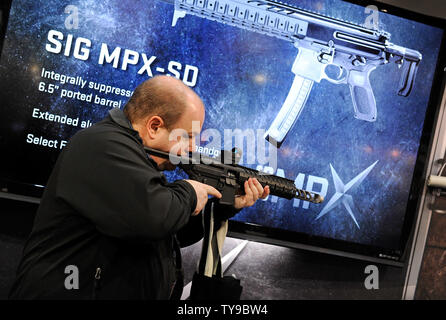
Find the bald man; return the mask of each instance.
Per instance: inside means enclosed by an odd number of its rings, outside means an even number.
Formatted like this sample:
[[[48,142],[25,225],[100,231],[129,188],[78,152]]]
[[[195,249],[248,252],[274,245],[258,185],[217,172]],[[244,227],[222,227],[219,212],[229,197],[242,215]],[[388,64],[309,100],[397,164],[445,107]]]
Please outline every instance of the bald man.
[[[165,299],[178,298],[182,288],[178,267],[180,256],[179,245],[186,246],[198,241],[203,235],[200,213],[208,201],[208,196],[222,197],[216,189],[192,180],[181,180],[169,183],[160,171],[175,169],[167,159],[148,156],[143,149],[147,146],[168,152],[172,150],[192,151],[193,139],[200,132],[194,132],[193,121],[199,121],[199,131],[203,124],[205,111],[202,101],[192,90],[176,79],[159,75],[139,85],[123,110],[113,108],[106,118],[89,128],[75,134],[59,156],[48,182],[34,221],[33,229],[26,243],[10,295],[10,299]],[[232,216],[242,208],[253,205],[257,199],[266,197],[269,193],[268,187],[263,188],[255,179],[245,182],[245,196],[236,197],[234,207],[216,206],[223,220]],[[171,132],[179,128],[188,135],[171,141]]]

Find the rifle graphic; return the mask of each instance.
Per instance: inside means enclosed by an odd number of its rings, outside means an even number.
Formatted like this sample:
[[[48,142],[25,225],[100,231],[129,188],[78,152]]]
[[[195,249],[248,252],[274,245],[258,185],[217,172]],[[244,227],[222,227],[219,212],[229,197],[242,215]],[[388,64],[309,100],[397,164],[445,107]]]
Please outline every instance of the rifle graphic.
[[[215,158],[208,157],[199,153],[193,152],[186,156],[180,156],[144,146],[146,153],[159,157],[170,160],[173,164],[177,164],[188,175],[190,179],[212,186],[221,192],[222,196],[219,200],[219,204],[233,205],[235,195],[244,194],[244,183],[250,178],[256,178],[263,187],[268,185],[270,189],[270,194],[287,199],[298,199],[315,203],[320,203],[324,200],[322,196],[308,191],[296,188],[293,180],[273,175],[262,173],[257,170],[245,167],[237,164],[242,154],[235,148],[231,151],[222,150],[219,157]],[[228,158],[231,160],[229,164],[225,164]]]
[[[265,134],[265,139],[279,148],[300,115],[315,81],[319,83],[323,79],[335,84],[349,84],[352,98],[355,118],[371,122],[376,121],[377,115],[376,103],[369,78],[371,73],[376,67],[394,61],[402,71],[397,95],[406,97],[410,94],[422,56],[420,52],[390,43],[390,33],[383,31],[370,29],[365,27],[274,1],[264,0],[162,0],[175,5],[172,26],[176,25],[179,19],[189,14],[259,33],[275,37],[291,42],[299,50],[291,69],[295,76],[289,92],[277,116]],[[333,77],[327,74],[325,69],[331,65],[335,65],[338,75]]]

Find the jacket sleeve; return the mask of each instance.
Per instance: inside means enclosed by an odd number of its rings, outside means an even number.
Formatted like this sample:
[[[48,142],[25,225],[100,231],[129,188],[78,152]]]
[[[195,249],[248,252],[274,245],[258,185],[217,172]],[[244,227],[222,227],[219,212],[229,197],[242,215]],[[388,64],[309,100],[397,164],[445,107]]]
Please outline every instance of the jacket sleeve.
[[[71,206],[80,214],[91,220],[99,231],[107,235],[128,240],[140,239],[149,240],[158,240],[175,233],[187,223],[192,212],[195,208],[197,199],[193,187],[185,181],[179,181],[172,183],[166,183],[161,174],[148,160],[145,153],[135,140],[119,132],[111,132],[84,135],[80,131],[65,148],[58,178],[56,196]]]
[[[197,215],[190,218],[188,224],[184,227],[180,229],[176,235],[180,246],[182,248],[192,245],[197,242],[201,240],[204,236],[204,229],[202,221],[202,215],[201,213]]]
[[[178,231],[177,238],[181,248],[189,246],[201,240],[204,236],[204,229],[202,219],[202,212],[199,215],[191,217],[187,225]],[[216,199],[212,199],[207,202],[205,209],[210,211],[210,204],[213,200],[214,204],[214,211],[215,227],[217,231],[222,222],[231,218],[241,211],[241,209],[237,209],[232,206],[228,205],[221,205]]]

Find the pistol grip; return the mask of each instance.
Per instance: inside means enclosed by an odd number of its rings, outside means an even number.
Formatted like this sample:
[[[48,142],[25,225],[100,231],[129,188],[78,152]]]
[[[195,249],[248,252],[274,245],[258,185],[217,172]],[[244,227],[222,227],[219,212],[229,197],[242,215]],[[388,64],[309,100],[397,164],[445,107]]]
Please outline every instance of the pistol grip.
[[[377,116],[376,101],[370,84],[369,77],[370,72],[375,69],[372,67],[366,72],[355,70],[350,71],[348,82],[350,86],[350,90],[352,98],[354,109],[355,114],[355,118],[367,121],[372,122],[376,121]]]

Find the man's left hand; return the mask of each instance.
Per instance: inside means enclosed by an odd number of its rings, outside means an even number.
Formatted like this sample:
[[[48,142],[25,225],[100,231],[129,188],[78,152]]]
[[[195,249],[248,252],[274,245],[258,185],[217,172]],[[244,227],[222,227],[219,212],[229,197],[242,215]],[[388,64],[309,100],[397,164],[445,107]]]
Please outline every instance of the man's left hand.
[[[269,185],[264,187],[266,188],[263,188],[256,178],[249,178],[244,184],[245,195],[240,196],[236,196],[234,206],[236,209],[240,209],[254,205],[254,204],[259,198],[264,199],[269,195],[270,191]]]

